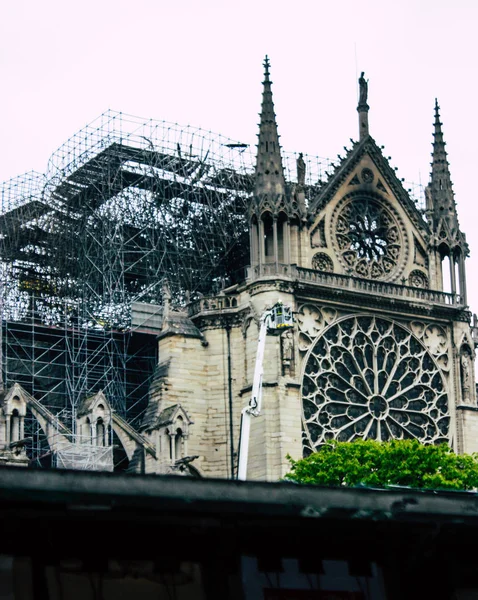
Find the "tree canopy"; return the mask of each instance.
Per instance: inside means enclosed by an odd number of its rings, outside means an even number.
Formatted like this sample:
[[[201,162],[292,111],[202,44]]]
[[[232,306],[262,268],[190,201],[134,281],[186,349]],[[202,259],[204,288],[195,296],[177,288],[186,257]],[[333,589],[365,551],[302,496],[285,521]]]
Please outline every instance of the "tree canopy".
[[[424,445],[415,440],[394,440],[387,442],[380,442],[372,440],[360,440],[353,442],[342,442],[332,441],[308,457],[296,461],[288,457],[291,464],[291,471],[285,476],[285,480],[306,484],[313,484],[337,486],[356,486],[383,487],[398,485],[416,488],[460,490],[473,490],[478,488],[478,455],[455,454],[447,444],[433,445]]]

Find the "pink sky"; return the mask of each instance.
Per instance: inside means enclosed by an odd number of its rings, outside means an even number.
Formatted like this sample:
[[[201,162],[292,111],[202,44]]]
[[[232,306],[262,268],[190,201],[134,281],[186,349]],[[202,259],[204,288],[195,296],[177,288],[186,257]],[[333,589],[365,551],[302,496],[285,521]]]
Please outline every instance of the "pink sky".
[[[474,196],[477,126],[477,50],[478,2],[431,0],[308,1],[264,0],[221,1],[101,0],[76,2],[65,0],[20,0],[0,3],[0,63],[2,90],[0,101],[0,181],[30,170],[45,171],[50,154],[73,134],[108,108],[140,116],[197,126],[254,144],[260,105],[263,56],[269,53],[278,124],[284,149],[334,158],[357,135],[357,77],[363,69],[369,81],[370,131],[405,180],[428,182],[435,96],[439,100],[460,222],[469,242],[472,256],[467,262],[470,309],[478,312],[478,241],[474,232],[478,218],[477,200]]]

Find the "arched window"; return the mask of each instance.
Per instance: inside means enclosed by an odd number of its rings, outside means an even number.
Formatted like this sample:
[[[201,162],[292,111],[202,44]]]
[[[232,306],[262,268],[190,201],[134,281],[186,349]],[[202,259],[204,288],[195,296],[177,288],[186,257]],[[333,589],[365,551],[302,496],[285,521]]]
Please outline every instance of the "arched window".
[[[274,262],[274,250],[273,219],[271,213],[265,213],[262,218],[263,222],[263,226],[264,238],[263,242],[264,246],[264,257],[266,263],[270,263]]]
[[[19,411],[15,408],[12,412],[10,419],[11,419],[10,426],[10,443],[16,442],[20,440],[20,418]]]
[[[182,431],[179,427],[176,431],[175,440],[174,438],[175,448],[175,459],[178,460],[182,458],[183,458],[183,433]]]
[[[96,445],[99,446],[105,446],[105,427],[104,422],[102,418],[98,418],[96,426]]]

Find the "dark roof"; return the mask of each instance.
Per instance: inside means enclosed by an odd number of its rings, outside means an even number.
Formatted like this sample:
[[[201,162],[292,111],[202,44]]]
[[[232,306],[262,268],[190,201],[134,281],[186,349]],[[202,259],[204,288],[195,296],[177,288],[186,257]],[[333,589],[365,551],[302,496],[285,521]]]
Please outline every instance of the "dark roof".
[[[186,313],[172,311],[164,318],[162,332],[159,337],[169,334],[170,335],[180,335],[202,339],[203,337],[199,329],[195,326]]]
[[[102,402],[107,405],[105,408],[109,409],[109,404],[104,394],[100,391],[91,396],[84,399],[80,402],[77,413],[77,416],[80,417],[86,414],[90,411],[91,407],[97,400],[100,393],[102,396]]]
[[[176,404],[164,409],[160,414],[156,423],[157,426],[162,426],[170,424],[172,422],[171,419],[175,412],[178,407],[178,404]]]
[[[247,482],[216,479],[193,479],[173,476],[129,475],[110,473],[58,470],[35,470],[4,467],[0,469],[0,506],[6,502],[31,503],[42,503],[49,505],[81,504],[85,509],[105,509],[110,506],[163,511],[173,507],[176,512],[250,513],[263,518],[278,516],[305,520],[332,517],[336,518],[371,521],[389,520],[411,521],[426,521],[435,520],[458,523],[470,522],[478,528],[478,494],[474,492],[436,491],[401,488],[383,489],[363,488],[342,488],[302,485],[286,482]]]

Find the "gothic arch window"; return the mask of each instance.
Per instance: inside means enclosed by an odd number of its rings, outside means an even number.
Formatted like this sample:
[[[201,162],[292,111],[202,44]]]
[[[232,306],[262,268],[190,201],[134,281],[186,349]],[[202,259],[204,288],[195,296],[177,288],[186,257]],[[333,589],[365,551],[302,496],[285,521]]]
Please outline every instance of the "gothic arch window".
[[[180,427],[176,431],[175,440],[174,438],[175,450],[175,459],[177,460],[183,458],[183,433]]]
[[[271,213],[267,212],[262,215],[264,241],[263,239],[264,248],[264,252],[265,262],[274,262],[274,246],[273,223],[273,219]]]
[[[20,415],[18,409],[14,409],[11,414],[10,419],[10,443],[16,442],[20,440]]]
[[[96,445],[99,446],[105,446],[105,431],[106,433],[104,422],[102,418],[101,417],[97,419],[96,428]]]
[[[410,332],[401,325],[383,318],[364,316],[355,316],[345,318],[329,326],[317,340],[307,355],[302,385],[304,453],[308,454],[330,440],[349,441],[357,439],[417,439],[424,443],[438,443],[448,441],[450,416],[446,388],[441,371],[427,348]]]

